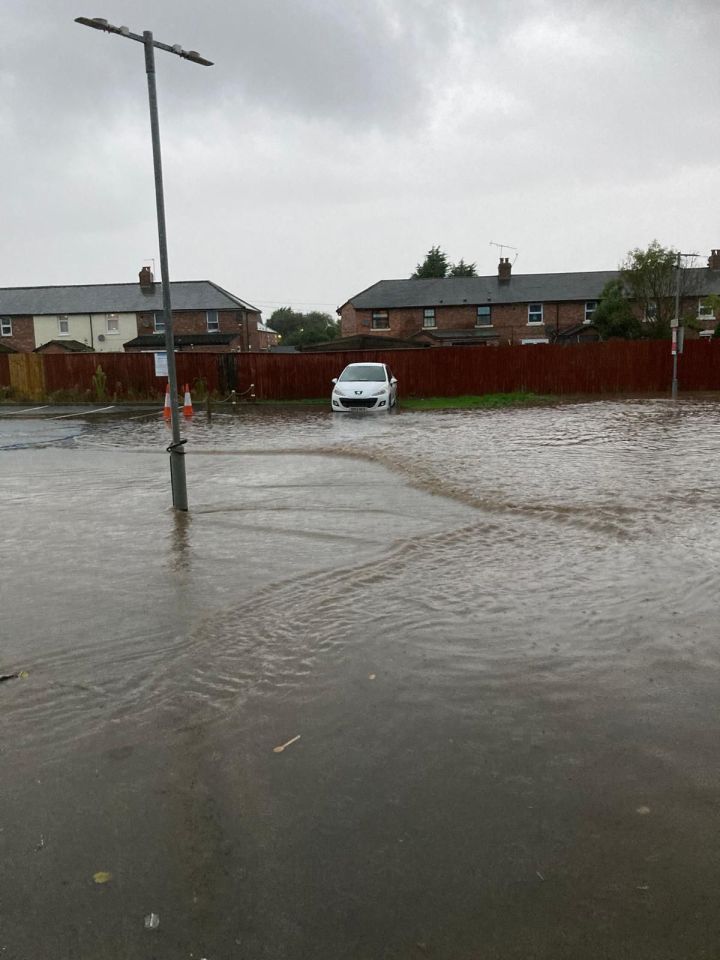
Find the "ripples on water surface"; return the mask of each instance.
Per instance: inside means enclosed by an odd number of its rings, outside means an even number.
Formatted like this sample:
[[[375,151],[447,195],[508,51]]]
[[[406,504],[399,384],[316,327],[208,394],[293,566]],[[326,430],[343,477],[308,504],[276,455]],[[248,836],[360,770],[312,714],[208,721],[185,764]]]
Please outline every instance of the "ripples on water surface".
[[[461,710],[465,690],[471,707],[477,683],[523,670],[529,683],[550,686],[573,676],[578,697],[588,677],[622,683],[623,669],[639,666],[647,656],[690,656],[695,667],[717,663],[709,628],[712,618],[720,495],[715,476],[720,456],[720,406],[711,402],[636,401],[577,404],[558,407],[341,418],[318,411],[243,409],[237,417],[217,416],[210,427],[200,415],[187,427],[190,498],[194,514],[187,531],[186,555],[201,563],[201,530],[217,550],[226,530],[229,557],[243,552],[230,544],[249,525],[285,528],[284,514],[307,515],[291,532],[309,539],[295,577],[244,592],[241,575],[231,590],[205,605],[190,581],[184,602],[193,615],[168,633],[162,622],[174,583],[164,581],[157,606],[136,596],[152,553],[118,500],[104,534],[122,545],[130,574],[113,567],[113,595],[126,589],[135,614],[96,637],[81,635],[52,654],[77,674],[62,698],[49,687],[37,705],[26,699],[20,708],[41,710],[45,738],[91,731],[94,699],[101,725],[112,714],[154,717],[163,704],[182,714],[189,697],[220,713],[239,697],[283,686],[300,691],[310,671],[337,669],[360,646],[369,656],[374,644],[409,645],[405,667],[433,677],[427,696],[450,695]],[[141,476],[168,437],[166,425],[153,421],[95,423],[76,435],[74,457],[112,455],[113,461],[89,472],[79,486],[70,460],[56,476],[52,497],[63,496],[66,516],[80,509],[74,532],[53,520],[59,538],[92,537],[97,516],[81,505],[101,502],[103,488],[117,482],[118,450],[137,464],[134,496],[163,496],[165,476]],[[403,518],[392,514],[403,501],[402,482],[467,507],[467,513],[438,522],[430,533],[408,535]],[[356,563],[352,543],[346,548],[348,510],[378,515],[387,539]],[[367,498],[357,501],[357,463],[387,466],[394,498],[386,518],[383,487],[374,498],[369,474],[360,481]],[[316,462],[314,501],[280,465],[299,456]],[[14,501],[54,510],[46,488],[19,482]],[[27,647],[30,660],[46,645],[39,637]],[[323,455],[337,465],[331,479],[322,471]],[[333,503],[333,494],[342,487],[345,504]],[[442,516],[442,501],[434,499],[434,511]]]

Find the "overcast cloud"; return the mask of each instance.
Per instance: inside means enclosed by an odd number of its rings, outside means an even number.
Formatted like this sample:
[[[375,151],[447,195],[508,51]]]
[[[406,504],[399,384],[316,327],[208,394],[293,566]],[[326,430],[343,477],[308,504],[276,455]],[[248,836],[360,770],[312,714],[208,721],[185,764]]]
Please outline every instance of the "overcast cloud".
[[[378,279],[408,276],[431,245],[440,244],[452,260],[476,261],[480,273],[494,273],[499,252],[491,240],[519,248],[516,272],[613,269],[628,249],[657,239],[688,252],[720,247],[720,125],[718,121],[720,6],[715,2],[602,2],[429,0],[204,0],[4,0],[0,10],[0,117],[3,224],[0,286],[132,281],[143,263],[158,257],[145,72],[141,45],[75,25],[74,16],[98,16],[200,52],[216,65],[205,69],[158,51],[157,68],[172,279],[211,279],[270,313],[279,305],[330,310]]]

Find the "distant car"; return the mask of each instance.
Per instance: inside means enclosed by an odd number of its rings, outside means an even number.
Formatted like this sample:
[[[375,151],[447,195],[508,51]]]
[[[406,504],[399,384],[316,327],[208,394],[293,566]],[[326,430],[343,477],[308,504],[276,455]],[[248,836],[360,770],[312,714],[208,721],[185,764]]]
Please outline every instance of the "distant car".
[[[388,410],[395,406],[397,399],[397,380],[385,363],[352,363],[345,368],[338,378],[333,379],[333,388],[331,396],[331,405],[334,412],[345,412],[361,410]]]

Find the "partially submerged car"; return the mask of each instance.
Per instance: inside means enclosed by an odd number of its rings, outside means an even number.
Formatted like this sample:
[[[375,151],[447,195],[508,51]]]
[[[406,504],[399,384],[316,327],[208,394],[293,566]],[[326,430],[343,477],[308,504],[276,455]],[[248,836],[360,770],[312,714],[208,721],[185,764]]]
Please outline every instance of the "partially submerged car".
[[[331,396],[331,405],[334,412],[345,412],[363,410],[388,410],[395,406],[397,399],[397,380],[385,363],[352,363],[345,367],[339,377],[333,379],[333,388]]]

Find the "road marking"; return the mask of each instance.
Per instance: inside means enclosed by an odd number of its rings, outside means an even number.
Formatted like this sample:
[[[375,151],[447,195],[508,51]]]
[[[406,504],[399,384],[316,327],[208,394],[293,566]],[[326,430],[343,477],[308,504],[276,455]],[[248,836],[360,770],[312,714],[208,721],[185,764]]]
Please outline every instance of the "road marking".
[[[45,409],[50,405],[44,405],[33,408],[24,408],[21,410],[12,410],[7,412],[3,411],[3,415],[10,415],[22,413],[34,412],[40,410]]]
[[[108,411],[114,409],[114,405],[111,405],[104,408],[99,408],[92,410],[79,411],[75,413],[53,417],[47,419],[54,420],[72,418],[76,419],[91,414]]]

